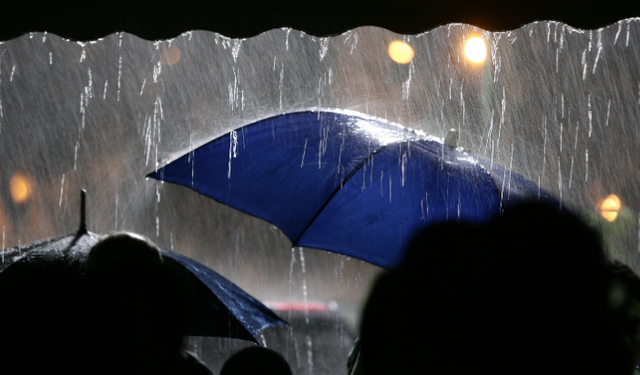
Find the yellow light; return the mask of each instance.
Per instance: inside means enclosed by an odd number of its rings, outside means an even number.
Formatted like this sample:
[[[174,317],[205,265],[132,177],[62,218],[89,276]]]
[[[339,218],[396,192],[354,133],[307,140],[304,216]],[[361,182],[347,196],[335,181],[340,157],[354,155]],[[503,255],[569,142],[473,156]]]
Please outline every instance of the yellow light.
[[[597,206],[597,212],[604,218],[608,221],[612,222],[616,219],[621,208],[621,201],[616,195],[612,194],[600,201]]]
[[[414,51],[412,47],[408,44],[404,42],[400,41],[394,41],[389,44],[388,51],[390,58],[397,63],[402,64],[406,64],[412,61],[414,57]]]
[[[479,63],[484,61],[486,57],[486,49],[484,41],[481,38],[475,37],[469,39],[466,43],[464,47],[464,53],[467,58],[468,59],[473,62]]]
[[[181,51],[176,45],[172,45],[164,48],[161,53],[161,62],[166,65],[173,65],[177,63],[180,59],[181,55]]]
[[[22,203],[28,199],[31,193],[31,184],[27,177],[20,174],[16,174],[11,178],[10,183],[10,193],[13,200],[17,203]]]

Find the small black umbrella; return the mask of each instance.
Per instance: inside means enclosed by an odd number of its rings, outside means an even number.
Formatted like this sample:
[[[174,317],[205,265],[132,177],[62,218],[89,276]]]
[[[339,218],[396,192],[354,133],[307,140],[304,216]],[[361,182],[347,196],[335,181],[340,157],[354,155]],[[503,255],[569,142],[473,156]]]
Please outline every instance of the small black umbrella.
[[[91,247],[99,241],[100,235],[87,231],[83,218],[79,231],[76,234],[38,241],[22,247],[5,250],[0,277],[0,288],[5,294],[4,303],[29,303],[29,298],[39,298],[38,307],[68,305],[67,310],[72,309],[79,297],[73,294],[73,285],[80,279],[87,256]],[[230,281],[204,265],[194,260],[172,252],[161,250],[166,265],[172,269],[184,283],[193,300],[190,322],[184,335],[237,338],[257,342],[256,336],[267,327],[287,324],[266,306]],[[34,309],[23,308],[20,314],[32,314],[34,319],[45,314],[51,314],[51,311],[29,311]]]

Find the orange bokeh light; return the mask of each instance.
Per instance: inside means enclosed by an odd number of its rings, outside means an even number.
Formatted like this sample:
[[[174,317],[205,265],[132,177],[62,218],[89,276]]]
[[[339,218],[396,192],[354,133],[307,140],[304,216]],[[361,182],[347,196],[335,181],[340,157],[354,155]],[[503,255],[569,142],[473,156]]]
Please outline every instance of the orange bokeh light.
[[[415,54],[413,48],[409,44],[402,41],[397,40],[390,43],[388,47],[388,52],[391,59],[395,62],[401,64],[406,64],[412,61]]]
[[[179,48],[175,45],[171,45],[171,46],[166,47],[162,50],[161,55],[161,62],[166,65],[173,65],[175,64],[180,60],[181,56],[181,52]]]
[[[25,176],[21,174],[16,174],[11,178],[10,183],[10,193],[13,200],[17,203],[22,203],[29,199],[32,192],[32,185],[29,179]]]
[[[596,207],[598,214],[608,221],[611,222],[615,221],[618,215],[621,208],[621,201],[616,195],[612,194],[599,201]]]

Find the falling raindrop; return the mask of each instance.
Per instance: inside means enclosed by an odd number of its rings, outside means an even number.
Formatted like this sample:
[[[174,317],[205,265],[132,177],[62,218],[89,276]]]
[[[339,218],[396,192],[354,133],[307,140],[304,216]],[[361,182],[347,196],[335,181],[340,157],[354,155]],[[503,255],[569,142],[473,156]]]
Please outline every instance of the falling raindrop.
[[[313,373],[313,364],[314,366],[313,359],[313,349],[312,340],[311,336],[307,335],[306,337],[307,351],[307,363],[309,367],[309,374],[312,375]]]
[[[574,167],[574,156],[572,156],[571,159],[570,172],[569,185],[569,189],[571,189],[572,185],[573,165]]]
[[[587,50],[586,47],[584,51],[583,51],[581,60],[583,69],[582,76],[583,82],[586,78],[586,76],[588,65],[586,60],[586,56]]]
[[[64,191],[65,175],[65,174],[62,175],[61,184],[60,194],[59,203],[60,208],[62,204],[63,195]]]
[[[320,39],[320,51],[319,49],[320,60],[322,61],[326,55],[329,45],[329,38],[325,37]]]
[[[589,181],[588,180],[589,164],[589,153],[587,148],[585,151],[585,170],[586,168],[585,175],[585,182]]]
[[[78,170],[77,169],[77,163],[78,155],[79,145],[80,145],[79,141],[77,141],[75,146],[74,157],[74,171]]]
[[[560,137],[559,143],[560,149],[560,153],[562,153],[563,143],[563,124],[564,123],[560,122],[560,133],[559,137]]]
[[[619,36],[622,29],[622,21],[619,21],[618,24],[618,28],[616,33],[615,36],[613,44],[615,45],[617,42]]]
[[[295,249],[293,246],[291,249],[291,258],[289,270],[289,284],[288,282],[289,288],[289,299],[291,302],[292,298],[292,287],[293,275],[294,265],[296,262],[295,253]]]
[[[234,61],[234,63],[238,61],[237,60],[242,43],[245,40],[243,39],[235,39],[234,42],[234,44],[232,48],[232,54]]]
[[[305,139],[305,142],[303,150],[301,165],[300,167],[302,168],[304,165],[304,161],[306,153],[307,143],[308,139]]]
[[[305,307],[305,324],[309,325],[309,319],[308,298],[308,294],[307,281],[305,261],[303,249],[301,246],[299,249],[300,262],[301,266],[302,278],[303,300]]]
[[[142,83],[141,89],[140,92],[140,94],[138,95],[142,96],[143,94],[147,78],[146,80],[146,77],[145,77]]]
[[[595,73],[600,56],[603,49],[602,44],[602,28],[598,30],[597,48],[598,48],[593,68],[592,73],[592,74],[596,74]]]
[[[590,139],[592,132],[592,118],[591,99],[591,95],[588,95],[588,113],[589,129],[588,136]]]
[[[121,82],[122,70],[122,57],[120,54],[119,58],[118,67],[118,71],[117,90],[117,101],[120,101]]]
[[[284,76],[284,63],[282,63],[281,66],[279,84],[279,111],[282,112],[283,110],[283,94],[284,88],[283,84]]]

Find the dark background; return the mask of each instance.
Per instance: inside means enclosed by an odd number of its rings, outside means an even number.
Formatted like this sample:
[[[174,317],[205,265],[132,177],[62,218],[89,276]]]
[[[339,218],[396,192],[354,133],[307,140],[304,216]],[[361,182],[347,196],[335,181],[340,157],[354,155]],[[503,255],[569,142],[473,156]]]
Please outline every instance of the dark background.
[[[640,16],[640,2],[636,0],[625,1],[561,0],[518,1],[500,0],[397,0],[377,1],[359,0],[310,2],[301,0],[235,0],[170,0],[144,1],[104,0],[87,1],[77,0],[49,1],[5,0],[0,8],[0,40],[10,40],[30,31],[46,31],[75,40],[92,40],[121,30],[151,40],[171,38],[190,30],[209,30],[231,37],[250,37],[273,28],[290,27],[318,36],[334,35],[359,26],[380,26],[401,34],[414,34],[429,30],[440,25],[455,22],[472,24],[491,31],[510,30],[537,20],[557,20],[578,28],[591,29],[602,27],[625,18]]]

